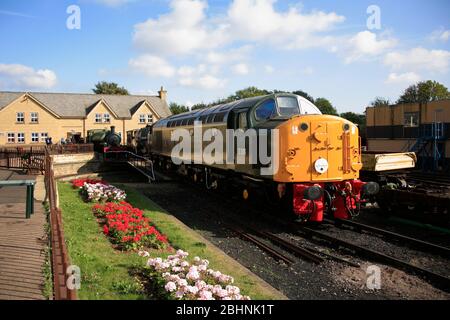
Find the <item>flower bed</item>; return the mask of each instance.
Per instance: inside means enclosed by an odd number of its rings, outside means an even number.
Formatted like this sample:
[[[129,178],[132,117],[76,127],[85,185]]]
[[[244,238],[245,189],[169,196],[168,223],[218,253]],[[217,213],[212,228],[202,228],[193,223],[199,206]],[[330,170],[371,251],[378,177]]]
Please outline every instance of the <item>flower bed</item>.
[[[85,183],[92,184],[100,183],[106,185],[108,185],[108,183],[103,180],[97,179],[84,178],[82,179],[75,179],[71,181],[72,185],[73,188],[78,189],[83,187]]]
[[[232,285],[234,281],[233,277],[223,274],[219,271],[208,268],[209,261],[195,256],[191,264],[187,259],[188,253],[179,249],[176,254],[170,256],[164,260],[161,258],[150,258],[147,263],[150,276],[168,298],[184,300],[251,300],[248,296],[241,295],[239,287]],[[147,256],[147,252],[140,252],[140,255]]]
[[[85,200],[89,202],[93,201],[100,202],[122,201],[126,199],[126,195],[125,191],[111,185],[101,183],[97,183],[91,184],[85,182],[83,186],[81,187],[80,191],[81,195],[85,198]]]
[[[99,221],[103,226],[103,232],[110,238],[113,243],[118,245],[125,250],[136,249],[143,247],[161,248],[166,246],[168,242],[166,236],[162,235],[154,226],[152,226],[149,219],[143,216],[143,211],[137,208],[132,207],[129,203],[122,201],[120,203],[108,202],[105,204],[95,204],[92,208],[93,213],[96,215]]]

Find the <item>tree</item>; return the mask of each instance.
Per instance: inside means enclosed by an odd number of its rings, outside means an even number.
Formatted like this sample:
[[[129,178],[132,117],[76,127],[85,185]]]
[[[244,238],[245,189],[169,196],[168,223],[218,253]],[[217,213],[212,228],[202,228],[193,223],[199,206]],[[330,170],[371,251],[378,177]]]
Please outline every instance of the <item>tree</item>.
[[[229,98],[233,98],[233,100],[237,100],[247,98],[265,95],[270,94],[270,91],[258,89],[257,87],[252,86],[241,90],[236,91],[234,95],[229,97]]]
[[[178,114],[183,113],[189,111],[189,110],[186,106],[180,105],[174,102],[172,102],[169,107],[172,114]]]
[[[396,103],[421,103],[433,101],[446,99],[450,99],[450,93],[447,88],[443,85],[436,81],[429,80],[427,81],[418,82],[417,84],[409,86],[400,97]]]
[[[365,126],[366,120],[366,116],[363,114],[359,114],[352,112],[343,112],[345,113],[341,113],[340,116],[341,117],[350,121],[359,126],[360,128]]]
[[[338,115],[336,108],[333,107],[330,101],[325,98],[317,98],[314,103],[319,109],[323,114],[336,115]]]
[[[191,110],[194,110],[203,109],[207,107],[208,107],[208,105],[204,103],[200,103],[193,105],[191,108]]]
[[[388,99],[381,97],[376,97],[375,100],[370,103],[371,106],[373,107],[388,106],[390,105],[390,101]]]
[[[123,87],[119,87],[117,83],[111,82],[102,81],[95,84],[95,88],[91,90],[97,94],[104,94],[123,95],[129,95],[129,92]]]
[[[305,98],[311,102],[312,103],[314,103],[314,98],[307,93],[301,90],[299,90],[291,92],[294,94],[299,95]]]

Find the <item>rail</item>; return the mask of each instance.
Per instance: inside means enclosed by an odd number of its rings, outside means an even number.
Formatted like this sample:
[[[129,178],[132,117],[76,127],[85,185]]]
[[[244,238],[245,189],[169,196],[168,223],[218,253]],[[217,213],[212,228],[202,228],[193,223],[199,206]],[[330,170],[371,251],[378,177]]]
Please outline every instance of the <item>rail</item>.
[[[45,176],[44,176],[46,192],[46,197],[48,200],[50,215],[49,219],[50,221],[51,256],[52,262],[54,298],[56,300],[76,300],[76,291],[69,289],[67,285],[69,278],[67,271],[70,264],[67,249],[65,242],[60,208],[58,207],[56,182],[53,169],[52,158],[48,149],[46,149],[45,156]]]
[[[149,159],[138,155],[129,151],[119,150],[109,150],[104,153],[104,161],[122,161],[126,162],[146,176],[149,180],[149,182],[156,181],[156,177],[154,171],[153,162]],[[110,157],[110,155],[114,155],[114,157]]]

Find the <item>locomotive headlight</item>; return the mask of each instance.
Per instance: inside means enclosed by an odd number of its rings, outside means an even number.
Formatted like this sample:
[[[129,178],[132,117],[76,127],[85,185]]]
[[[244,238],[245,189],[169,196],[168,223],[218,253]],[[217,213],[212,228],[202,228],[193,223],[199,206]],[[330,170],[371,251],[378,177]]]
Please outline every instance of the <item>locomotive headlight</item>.
[[[323,193],[323,191],[321,187],[316,185],[309,187],[304,190],[304,198],[308,200],[316,200],[322,197]]]
[[[374,182],[368,182],[362,187],[362,191],[363,195],[367,195],[369,196],[374,195],[378,193],[380,188],[378,183]]]
[[[315,170],[320,174],[327,172],[328,168],[328,162],[327,160],[323,158],[319,158],[319,159],[315,161],[314,166]]]

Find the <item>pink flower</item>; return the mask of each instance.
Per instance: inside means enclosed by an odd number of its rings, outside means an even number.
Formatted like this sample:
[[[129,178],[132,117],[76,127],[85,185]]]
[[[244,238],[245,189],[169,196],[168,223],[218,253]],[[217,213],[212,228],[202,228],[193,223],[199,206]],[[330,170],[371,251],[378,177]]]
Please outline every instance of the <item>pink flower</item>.
[[[169,281],[165,286],[165,290],[171,292],[175,291],[176,289],[177,288],[175,283],[171,281]]]

